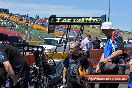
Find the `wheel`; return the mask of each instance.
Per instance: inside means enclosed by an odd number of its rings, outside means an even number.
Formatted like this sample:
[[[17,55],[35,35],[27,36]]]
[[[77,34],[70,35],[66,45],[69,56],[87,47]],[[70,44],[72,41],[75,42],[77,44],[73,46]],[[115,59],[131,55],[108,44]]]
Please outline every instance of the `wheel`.
[[[86,84],[86,80],[85,77],[81,76],[78,76],[77,81],[79,85],[85,85]]]

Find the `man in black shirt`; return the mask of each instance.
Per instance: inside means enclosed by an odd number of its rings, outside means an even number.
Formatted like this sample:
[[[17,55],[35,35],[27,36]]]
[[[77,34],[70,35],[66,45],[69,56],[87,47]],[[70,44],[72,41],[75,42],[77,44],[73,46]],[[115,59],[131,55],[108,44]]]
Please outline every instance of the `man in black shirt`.
[[[6,84],[6,82],[5,79],[6,81],[7,72],[6,72],[4,67],[3,69],[3,64],[1,62],[0,64],[0,88],[3,86],[3,88]]]
[[[77,83],[76,75],[77,71],[79,65],[83,65],[83,66],[86,70],[88,67],[88,62],[87,58],[83,57],[83,56],[80,52],[79,47],[80,49],[80,44],[76,42],[73,42],[75,43],[71,44],[70,49],[70,53],[66,59],[65,58],[64,63],[63,78],[63,84],[65,84],[66,82],[67,81],[67,87],[68,88],[82,88],[82,86]],[[68,71],[68,80],[67,80],[66,79],[66,74]]]
[[[29,74],[30,71],[28,66],[25,61],[23,57],[17,48],[14,47],[10,45],[4,44],[0,44],[0,62],[3,63],[4,67],[6,71],[13,81],[13,85],[12,83],[13,88],[28,88]],[[3,38],[9,37],[7,35],[1,34],[3,35]],[[2,39],[2,36],[1,37]]]

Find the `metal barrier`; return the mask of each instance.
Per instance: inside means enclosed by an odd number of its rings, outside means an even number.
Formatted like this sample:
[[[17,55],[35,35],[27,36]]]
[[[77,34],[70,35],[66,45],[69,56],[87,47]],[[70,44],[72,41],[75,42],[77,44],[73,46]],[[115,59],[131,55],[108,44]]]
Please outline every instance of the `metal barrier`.
[[[132,54],[132,47],[126,47],[125,46],[124,51],[129,53]]]
[[[94,68],[95,68],[98,63],[103,52],[103,49],[93,49],[91,50],[90,51],[90,56],[89,60],[91,64],[91,67]]]
[[[103,50],[101,49],[92,49],[94,50],[90,50],[90,61],[91,63],[93,68],[95,68],[98,63],[103,52]],[[132,47],[125,47],[124,50],[125,53],[129,53],[132,54]]]
[[[94,50],[90,50],[90,57],[89,61],[90,61],[93,68],[95,68],[98,63],[103,52],[103,50],[101,49],[92,49]],[[34,56],[32,55],[27,55],[26,54],[25,59],[28,64],[28,65],[32,65],[34,62]],[[58,52],[54,54],[53,57],[53,58],[60,59],[62,58],[62,52]],[[125,47],[124,51],[127,52],[131,53],[132,55],[132,47]],[[64,59],[67,55],[67,52],[64,53]],[[53,54],[51,53],[47,53],[47,55],[51,56]]]

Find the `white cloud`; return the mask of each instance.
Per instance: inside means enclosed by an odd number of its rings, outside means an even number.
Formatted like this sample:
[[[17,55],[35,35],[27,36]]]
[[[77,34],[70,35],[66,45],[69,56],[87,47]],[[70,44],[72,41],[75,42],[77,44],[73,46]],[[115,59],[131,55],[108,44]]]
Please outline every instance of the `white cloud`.
[[[10,10],[12,13],[16,13],[17,15],[17,13],[25,15],[28,14],[31,16],[40,15],[41,17],[53,15],[62,16],[100,16],[105,14],[107,12],[102,10],[97,10],[81,9],[70,6],[59,5],[47,4],[41,4],[25,3],[16,3],[9,1],[11,2],[7,1],[0,1],[0,5],[2,8],[6,8]]]

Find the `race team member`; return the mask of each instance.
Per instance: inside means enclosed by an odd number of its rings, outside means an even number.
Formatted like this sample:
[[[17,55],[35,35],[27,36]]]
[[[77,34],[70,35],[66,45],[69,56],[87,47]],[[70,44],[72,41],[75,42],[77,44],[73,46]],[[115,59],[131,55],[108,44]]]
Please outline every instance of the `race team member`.
[[[83,64],[83,66],[86,70],[88,67],[88,62],[87,58],[83,57],[80,52],[80,43],[76,42],[73,42],[70,47],[70,53],[67,57],[67,59],[66,57],[64,61],[63,65],[64,63],[63,76],[63,84],[66,84],[66,80],[67,82],[67,88],[83,88],[83,86],[79,85],[77,82],[76,76],[78,67],[80,64]],[[80,57],[82,61],[80,63]],[[66,75],[68,73],[67,77],[66,79]]]
[[[26,63],[23,57],[17,48],[12,46],[13,45],[1,44],[0,45],[0,63],[3,63],[5,69],[8,74],[11,78],[13,82],[12,87],[15,88],[28,88],[29,75],[30,71],[29,67]],[[6,41],[8,37],[6,34],[2,34],[1,32],[0,37],[0,38],[2,41]]]
[[[107,37],[107,39],[105,43],[104,52],[102,55],[100,60],[96,68],[96,72],[99,72],[97,71],[101,70],[101,75],[102,74],[125,74],[125,71],[123,67],[118,67],[117,64],[123,64],[124,62],[124,61],[120,59],[120,57],[123,53],[124,46],[122,37],[119,32],[116,31],[113,27],[111,22],[104,22],[101,27],[102,31]],[[99,88],[118,88],[119,83],[109,83],[111,84],[107,83],[108,84],[104,83],[106,84],[101,83],[99,86]],[[106,66],[111,66],[109,65],[113,66],[113,70],[111,67],[111,70],[108,71],[102,70],[101,69],[104,67],[106,68]],[[100,62],[103,62],[103,67],[100,67],[102,63]]]

